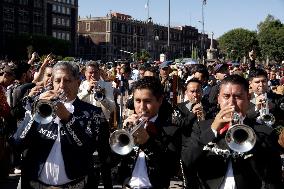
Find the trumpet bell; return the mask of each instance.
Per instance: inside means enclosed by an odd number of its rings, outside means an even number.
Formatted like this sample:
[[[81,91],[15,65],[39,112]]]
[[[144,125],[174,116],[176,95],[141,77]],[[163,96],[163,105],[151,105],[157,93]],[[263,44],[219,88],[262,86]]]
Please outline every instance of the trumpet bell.
[[[134,146],[134,141],[133,137],[130,133],[123,129],[119,129],[121,130],[117,130],[112,133],[109,139],[110,146],[113,151],[118,154],[122,155],[126,155],[132,151]]]
[[[270,114],[265,114],[261,116],[261,120],[262,120],[264,124],[271,127],[275,122],[275,116],[274,118],[273,114],[269,113]]]
[[[246,125],[242,124],[235,124],[237,125],[233,125],[227,132],[225,138],[225,140],[230,149],[231,149],[236,152],[242,153],[250,151],[254,146],[256,142],[256,137],[255,133],[252,128]]]
[[[39,123],[42,124],[47,124],[51,122],[53,120],[54,106],[51,101],[44,100],[40,100],[36,102],[35,107],[35,111],[34,120]]]

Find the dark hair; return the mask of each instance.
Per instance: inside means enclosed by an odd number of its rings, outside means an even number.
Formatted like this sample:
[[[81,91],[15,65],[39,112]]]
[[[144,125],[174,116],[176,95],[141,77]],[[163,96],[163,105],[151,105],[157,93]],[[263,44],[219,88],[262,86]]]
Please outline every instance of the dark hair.
[[[254,69],[250,70],[249,75],[248,77],[250,81],[254,78],[256,77],[265,76],[263,77],[268,78],[267,73],[264,69],[261,69],[257,68],[259,69]]]
[[[248,93],[249,91],[249,82],[243,77],[239,75],[233,74],[235,75],[230,75],[226,77],[221,81],[220,88],[221,90],[222,85],[225,85],[229,83],[234,84],[241,85],[246,92]]]
[[[192,82],[200,84],[202,87],[202,84],[200,80],[196,78],[194,78],[190,79],[186,84],[186,88],[189,84],[190,83],[194,83]]]
[[[11,68],[14,72],[16,81],[17,80],[20,80],[23,74],[28,72],[28,71],[31,67],[31,65],[24,62],[14,62],[16,63],[12,66],[11,67]]]
[[[145,72],[148,71],[154,73],[154,76],[158,77],[159,75],[157,67],[152,66],[150,67],[145,68]]]
[[[208,70],[206,66],[202,64],[197,64],[197,66],[196,64],[194,68],[193,66],[192,73],[193,74],[195,74],[197,72],[201,73],[203,75],[203,79],[204,77],[207,81],[209,78],[209,74]]]
[[[158,99],[160,99],[163,95],[164,93],[163,88],[161,84],[160,80],[152,76],[145,76],[144,78],[140,79],[133,83],[132,90],[134,95],[135,90],[143,89],[147,89],[151,91],[154,96]]]

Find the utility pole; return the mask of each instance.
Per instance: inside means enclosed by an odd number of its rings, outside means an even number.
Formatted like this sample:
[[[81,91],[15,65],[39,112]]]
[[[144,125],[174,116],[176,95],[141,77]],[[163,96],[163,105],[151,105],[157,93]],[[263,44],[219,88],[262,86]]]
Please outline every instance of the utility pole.
[[[204,58],[204,46],[205,48],[204,37],[205,31],[204,26],[205,22],[204,24],[204,6],[206,5],[207,1],[208,0],[203,0],[202,5],[202,27],[201,42],[201,58],[203,62]]]

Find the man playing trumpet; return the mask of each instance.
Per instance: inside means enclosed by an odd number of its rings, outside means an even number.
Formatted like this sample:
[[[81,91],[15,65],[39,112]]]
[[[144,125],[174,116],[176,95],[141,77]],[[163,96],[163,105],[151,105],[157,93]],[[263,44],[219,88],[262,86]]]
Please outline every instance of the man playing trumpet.
[[[111,85],[111,83],[104,81],[101,77],[101,71],[98,64],[92,61],[88,63],[87,62],[85,74],[86,80],[82,82],[79,88],[78,97],[82,100],[98,107],[101,107],[105,116],[108,121],[110,118],[111,113],[115,110],[115,105],[113,93],[113,89]]]
[[[54,117],[51,121],[46,123],[38,122],[34,120],[35,116],[26,110],[25,119],[19,126],[11,141],[15,148],[21,152],[25,151],[22,162],[21,187],[26,189],[51,188],[75,188],[79,189],[92,188],[96,187],[90,184],[94,182],[91,177],[93,169],[93,165],[92,156],[94,151],[97,150],[103,167],[106,169],[110,150],[108,142],[109,136],[109,131],[107,123],[101,109],[77,99],[77,94],[80,82],[78,69],[68,62],[57,63],[53,68],[52,77],[53,90],[46,91],[39,96],[39,100],[48,100],[54,111]],[[58,98],[62,91],[66,97],[64,101],[57,100],[55,103],[53,100]],[[107,183],[106,188],[112,188],[111,179],[109,176]]]
[[[191,137],[184,141],[184,145],[182,151],[182,159],[185,166],[185,170],[187,181],[187,188],[193,189],[198,188],[222,189],[229,188],[234,189],[238,188],[247,189],[252,188],[256,189],[265,188],[283,188],[281,180],[281,164],[279,152],[276,147],[276,141],[272,141],[270,136],[273,130],[269,127],[257,124],[255,120],[246,118],[246,112],[249,105],[249,85],[245,78],[238,75],[231,75],[222,80],[218,97],[218,102],[220,109],[214,120],[206,120],[194,125]],[[233,133],[230,130],[238,125],[232,125],[235,113],[238,115],[238,123],[240,127],[240,132]],[[235,151],[236,147],[240,147],[241,151]],[[240,139],[246,139],[240,143]],[[235,143],[232,148],[231,142]],[[252,143],[249,141],[255,141]]]
[[[153,77],[145,77],[133,83],[133,93],[135,114],[133,114],[124,121],[125,126],[137,124],[139,118],[146,118],[148,121],[133,134],[134,142],[136,145],[132,151],[127,156],[122,156],[121,169],[120,175],[123,183],[124,188],[144,188],[165,189],[169,187],[171,177],[175,170],[176,163],[178,159],[178,155],[177,148],[174,143],[176,128],[169,123],[167,121],[164,116],[159,113],[160,108],[163,100],[163,89],[159,80]]]

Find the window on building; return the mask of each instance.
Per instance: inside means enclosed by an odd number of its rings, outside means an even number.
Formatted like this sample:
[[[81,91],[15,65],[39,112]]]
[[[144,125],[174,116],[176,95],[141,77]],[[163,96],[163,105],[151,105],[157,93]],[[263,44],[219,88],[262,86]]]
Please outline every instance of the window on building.
[[[90,31],[90,23],[86,23],[86,31]]]
[[[123,23],[121,26],[121,32],[124,33],[125,33],[125,25]]]
[[[66,20],[66,26],[69,27],[70,25],[70,19],[68,17]]]
[[[28,0],[19,0],[19,4],[24,5],[28,5]]]
[[[41,8],[42,6],[42,1],[40,0],[34,0],[34,7],[37,8]]]
[[[22,23],[28,23],[30,19],[29,18],[29,12],[25,10],[20,10],[18,11],[19,17],[19,22]]]
[[[54,31],[53,30],[52,35],[55,39],[57,37],[57,33],[58,32]]]
[[[14,32],[14,23],[9,22],[5,22],[3,28],[5,32]]]
[[[33,18],[33,22],[36,24],[41,24],[42,22],[42,17],[41,13],[35,12],[34,13]]]
[[[70,8],[68,6],[66,9],[66,14],[70,15]]]
[[[57,12],[57,5],[53,4],[52,6],[52,10],[53,12]]]
[[[52,24],[55,25],[57,24],[57,18],[56,17],[52,17]]]
[[[70,34],[68,33],[66,33],[66,40],[70,41]]]
[[[64,27],[65,25],[65,19],[63,18],[61,18],[61,23]]]
[[[112,23],[112,29],[115,33],[117,30],[117,23]]]
[[[3,18],[4,20],[8,20],[13,21],[14,19],[14,8],[8,7],[4,7],[3,10]]]
[[[66,13],[66,9],[63,5],[61,8],[61,13],[64,14]]]

